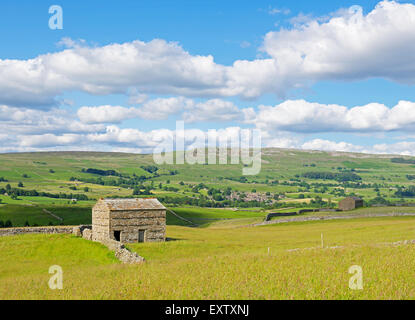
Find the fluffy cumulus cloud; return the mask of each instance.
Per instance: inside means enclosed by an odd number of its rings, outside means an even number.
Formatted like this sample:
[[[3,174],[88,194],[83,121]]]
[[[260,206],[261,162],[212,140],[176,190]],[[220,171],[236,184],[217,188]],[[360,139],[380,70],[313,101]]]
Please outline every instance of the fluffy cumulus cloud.
[[[232,102],[226,101],[219,99],[212,99],[202,103],[193,104],[195,105],[182,115],[185,122],[216,122],[225,121],[227,122],[241,120],[242,118],[242,113],[240,109]]]
[[[79,144],[82,138],[82,135],[74,134],[65,134],[61,135],[49,134],[45,134],[41,135],[19,136],[20,143],[20,147],[38,147],[38,148],[54,146],[67,146],[65,145],[73,146]]]
[[[89,124],[98,123],[119,123],[125,120],[133,118],[137,116],[137,110],[134,108],[128,108],[120,106],[102,105],[104,106],[84,106],[77,110],[77,114],[81,122]]]
[[[97,106],[84,106],[77,110],[77,114],[82,123],[120,123],[123,121],[128,119],[139,118],[146,120],[166,120],[171,115],[178,114],[194,106],[193,100],[182,97],[173,97],[171,98],[159,98],[147,101],[139,107],[128,107],[107,105]]]
[[[365,152],[364,147],[345,142],[336,142],[327,140],[319,139],[313,139],[315,140],[308,141],[302,144],[300,148],[307,150],[316,150],[331,151],[354,152]]]
[[[403,4],[393,1],[382,1],[368,14],[364,15],[361,8],[355,6],[347,10],[343,10],[329,19],[308,19],[288,30],[284,29],[268,33],[265,37],[263,48],[277,63],[277,72],[285,81],[287,87],[301,87],[308,81],[329,80],[350,80],[380,77],[411,84],[415,83],[415,62],[413,58],[415,51],[415,6],[411,4]]]
[[[392,144],[375,144],[371,150],[373,153],[383,153],[398,154],[415,156],[415,142],[411,141],[407,141],[403,142],[400,142]]]
[[[194,105],[194,101],[183,97],[174,97],[170,98],[161,98],[150,100],[145,103],[137,110],[136,115],[142,119],[151,120],[166,120],[171,115],[177,114],[182,112],[193,107]]]
[[[104,105],[105,106],[83,106],[77,112],[78,117],[82,123],[90,124],[109,123],[120,123],[126,119],[140,118],[146,120],[167,120],[169,116],[174,115],[181,117],[186,122],[226,122],[242,120],[244,112],[239,109],[234,103],[220,99],[213,99],[199,102],[183,97],[172,97],[170,98],[159,98],[147,101],[138,107],[128,107]]]
[[[175,130],[162,129],[143,131],[133,128],[121,128],[115,125],[108,125],[103,131],[90,133],[86,132],[70,133],[15,134],[14,135],[0,133],[0,152],[43,151],[73,150],[84,151],[110,151],[117,152],[150,153],[160,146],[169,150],[175,149],[174,140]],[[392,154],[415,155],[415,142],[407,141],[385,144],[376,144],[372,146],[362,146],[347,142],[318,139],[307,140],[304,136],[295,136],[282,132],[273,133],[262,131],[262,147],[292,148],[311,150],[358,152],[378,154]],[[203,146],[209,136],[221,141],[232,140],[239,136],[242,129],[238,127],[230,127],[219,130],[204,131],[199,129],[187,129],[179,136],[184,139],[186,148]]]
[[[344,106],[336,105],[328,105],[308,102],[304,100],[289,100],[273,107],[269,106],[259,106],[258,111],[256,113],[251,109],[250,116],[246,118],[246,122],[255,124],[259,128],[266,131],[285,131],[301,133],[334,132],[354,132],[358,133],[365,132],[411,131],[415,131],[415,103],[407,101],[401,101],[395,106],[391,108],[379,103],[373,103],[362,106],[357,106],[350,109]]]
[[[52,109],[48,111],[42,111],[30,109],[19,108],[2,105],[0,105],[0,135],[3,134],[10,136],[17,134],[40,134],[51,133],[55,134],[76,133],[84,133],[99,132],[105,129],[105,126],[100,124],[90,125],[84,123],[78,120],[76,116],[67,110],[59,109]]]
[[[402,101],[390,108],[382,104],[375,103],[349,108],[338,105],[329,105],[310,102],[303,100],[288,100],[276,106],[260,106],[256,109],[250,108],[240,109],[232,102],[219,99],[212,99],[198,102],[184,97],[150,99],[138,107],[106,106],[86,106],[79,109],[76,115],[64,109],[54,109],[43,111],[5,106],[0,106],[0,140],[5,151],[12,151],[69,148],[75,150],[93,148],[104,150],[139,150],[149,152],[163,140],[173,140],[173,130],[159,129],[146,132],[133,128],[121,128],[115,125],[129,119],[136,118],[162,120],[173,114],[187,123],[214,122],[222,121],[226,123],[232,122],[261,130],[264,147],[299,148],[307,149],[383,153],[411,153],[411,142],[404,142],[393,144],[382,144],[369,147],[356,146],[346,142],[337,142],[321,139],[307,140],[310,134],[329,132],[344,132],[348,134],[374,134],[383,135],[394,131],[406,133],[404,140],[409,140],[415,129],[415,102]],[[185,133],[193,137],[193,131],[189,130]],[[225,136],[232,136],[231,131],[227,130]],[[204,132],[199,130],[200,135]]]
[[[350,80],[380,77],[411,84],[415,84],[415,32],[415,5],[403,4],[392,1],[382,1],[365,16],[360,9],[343,10],[327,19],[309,19],[288,29],[282,29],[266,34],[262,50],[267,54],[268,58],[252,60],[236,60],[229,66],[218,64],[211,55],[193,55],[174,42],[157,39],[147,42],[137,41],[93,47],[67,39],[62,42],[70,47],[58,52],[40,55],[29,60],[0,59],[0,103],[14,106],[49,107],[57,104],[57,97],[69,91],[80,91],[96,95],[137,93],[131,97],[131,101],[143,101],[144,94],[166,94],[190,97],[221,97],[240,96],[244,98],[254,98],[266,93],[286,94],[287,90],[303,87],[318,80]]]
[[[96,151],[101,150],[119,152],[148,153],[152,152],[157,148],[162,148],[167,151],[174,150],[176,146],[174,138],[176,134],[176,130],[162,129],[143,131],[132,128],[121,128],[115,125],[109,125],[104,132],[96,133],[62,134],[18,135],[12,139],[14,145],[1,145],[0,152],[21,151],[32,151],[75,150]],[[197,147],[205,147],[206,141],[210,141],[212,146],[219,146],[220,141],[226,144],[229,139],[229,141],[249,136],[241,134],[242,129],[239,127],[229,127],[219,130],[209,130],[205,131],[198,129],[186,129],[183,131],[178,131],[177,136],[184,140],[184,148],[189,149]],[[11,141],[10,136],[0,135],[0,142],[6,142]]]
[[[403,142],[393,143],[376,144],[372,146],[366,146],[356,145],[351,143],[345,142],[337,142],[328,140],[320,139],[313,139],[315,140],[308,141],[296,147],[301,149],[308,150],[338,151],[345,152],[365,153],[370,154],[393,154],[402,155],[415,156],[415,141],[407,141]]]
[[[18,105],[29,103],[34,106],[39,105],[51,105],[55,103],[55,97],[67,91],[79,90],[92,94],[126,93],[129,88],[138,88],[140,92],[163,93],[175,93],[193,95],[206,95],[214,93],[223,88],[226,68],[215,63],[212,56],[192,56],[177,44],[157,39],[149,42],[136,41],[120,44],[112,44],[100,47],[75,46],[56,53],[42,55],[29,60],[0,60],[0,99],[1,103]]]

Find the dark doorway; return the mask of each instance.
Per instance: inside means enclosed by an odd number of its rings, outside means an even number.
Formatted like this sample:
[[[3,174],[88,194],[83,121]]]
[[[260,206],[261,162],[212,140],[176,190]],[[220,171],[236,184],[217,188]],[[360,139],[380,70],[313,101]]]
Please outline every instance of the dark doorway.
[[[138,241],[139,242],[145,242],[145,230],[139,230]]]
[[[120,239],[121,231],[114,231],[114,238],[116,241],[120,241]]]

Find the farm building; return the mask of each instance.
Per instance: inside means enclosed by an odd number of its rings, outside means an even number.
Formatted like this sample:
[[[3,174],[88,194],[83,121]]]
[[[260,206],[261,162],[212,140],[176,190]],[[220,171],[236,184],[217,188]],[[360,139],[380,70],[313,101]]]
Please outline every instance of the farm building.
[[[356,209],[357,208],[363,207],[363,201],[361,198],[355,197],[349,197],[344,199],[339,202],[339,209],[343,211],[347,211]]]
[[[97,202],[92,210],[92,240],[96,241],[108,239],[111,239],[125,243],[148,242],[154,242],[165,241],[166,219],[166,209],[157,199],[153,198],[141,199],[135,198],[133,199],[102,199]]]

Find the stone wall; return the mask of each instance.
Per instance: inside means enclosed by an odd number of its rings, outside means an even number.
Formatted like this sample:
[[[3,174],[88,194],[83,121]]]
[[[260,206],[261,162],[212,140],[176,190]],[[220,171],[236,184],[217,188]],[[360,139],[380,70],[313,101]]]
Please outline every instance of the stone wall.
[[[121,236],[120,241],[124,243],[131,243],[138,242],[139,230],[145,230],[144,242],[158,242],[165,241],[166,221],[166,210],[131,210],[129,211],[114,211],[110,212],[110,226],[109,231],[111,239],[114,239],[114,231],[121,231]]]
[[[44,227],[24,227],[8,228],[4,228],[0,229],[0,236],[7,236],[25,234],[72,234],[73,232],[73,226],[46,226]]]
[[[296,212],[288,212],[286,213],[270,213],[266,216],[265,221],[270,221],[272,218],[277,217],[278,217],[295,216],[299,214]]]
[[[81,226],[77,226],[73,227],[73,234],[76,236],[82,236],[83,232],[87,229],[91,230],[92,229],[92,225],[79,225]]]
[[[97,242],[101,243],[106,246],[109,250],[114,251],[116,258],[120,260],[122,263],[131,264],[135,264],[145,262],[145,259],[137,254],[137,253],[129,251],[123,244],[117,241],[110,239],[103,239]]]
[[[383,217],[402,217],[411,216],[411,217],[415,216],[415,213],[391,213],[387,214],[356,214],[338,215],[316,216],[304,216],[273,220],[271,221],[263,221],[263,222],[251,225],[249,226],[260,226],[274,224],[279,224],[297,222],[319,221],[330,220],[335,220],[358,219],[362,218]]]
[[[110,237],[109,230],[109,215],[110,213],[108,207],[104,203],[98,202],[92,209],[92,238],[95,242],[101,239],[107,239]]]
[[[295,216],[300,215],[305,213],[316,212],[338,212],[342,210],[336,209],[325,208],[321,208],[319,209],[302,209],[297,212],[277,213],[270,213],[266,216],[265,221],[269,221],[273,218],[276,217],[280,217]]]

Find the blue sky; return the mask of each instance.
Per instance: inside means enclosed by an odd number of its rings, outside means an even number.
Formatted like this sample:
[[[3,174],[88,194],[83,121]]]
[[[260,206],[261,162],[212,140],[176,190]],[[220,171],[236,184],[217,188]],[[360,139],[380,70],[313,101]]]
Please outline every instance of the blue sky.
[[[58,1],[6,1],[0,2],[0,37],[2,44],[0,55],[0,105],[2,109],[0,140],[3,144],[0,152],[79,149],[120,150],[135,152],[148,152],[156,142],[147,143],[133,139],[153,139],[152,131],[174,129],[176,120],[185,119],[187,129],[259,128],[263,131],[265,146],[368,152],[413,154],[415,121],[405,116],[415,105],[415,69],[411,63],[415,26],[415,1],[232,1]],[[52,30],[48,27],[49,7],[55,4],[63,8],[63,30]],[[350,108],[367,105],[361,119],[358,110],[347,113],[342,107]],[[350,13],[350,7],[361,6],[360,13]],[[149,61],[139,61],[143,51]],[[118,132],[109,136],[108,127]],[[298,55],[302,61],[290,60]],[[177,69],[169,70],[171,65],[178,65]],[[155,39],[163,42],[153,46]],[[239,61],[248,63],[234,66]]]

